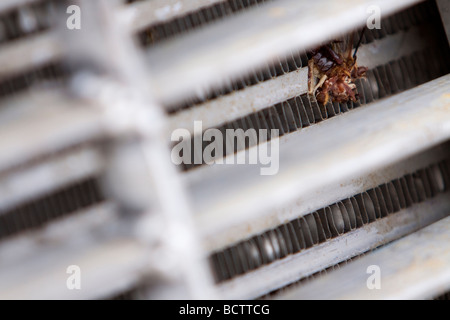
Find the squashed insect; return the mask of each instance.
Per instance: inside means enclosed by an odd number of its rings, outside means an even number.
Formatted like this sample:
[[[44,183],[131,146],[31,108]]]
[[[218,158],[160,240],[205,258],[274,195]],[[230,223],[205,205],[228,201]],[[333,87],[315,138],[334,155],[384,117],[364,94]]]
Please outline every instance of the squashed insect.
[[[361,37],[352,57],[353,39],[353,34],[347,42],[347,47],[344,53],[342,49],[344,41],[334,41],[329,44],[319,46],[319,47],[310,51],[312,57],[308,62],[308,94],[316,97],[317,102],[323,105],[327,104],[330,99],[334,102],[338,102],[357,101],[358,93],[354,82],[358,79],[364,77],[368,68],[362,66],[358,67],[356,61],[356,53],[361,41]]]

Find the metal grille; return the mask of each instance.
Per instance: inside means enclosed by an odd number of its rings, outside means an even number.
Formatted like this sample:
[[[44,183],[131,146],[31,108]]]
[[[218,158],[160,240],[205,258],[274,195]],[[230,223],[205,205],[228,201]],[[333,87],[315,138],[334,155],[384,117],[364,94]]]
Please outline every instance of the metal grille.
[[[367,8],[374,1],[222,0],[136,0],[104,1],[3,0],[0,4],[0,218],[0,298],[79,299],[150,299],[221,298],[225,299],[392,298],[447,299],[450,282],[448,248],[450,201],[449,25],[448,6],[444,0],[375,0],[382,12],[381,29],[362,29],[367,21]],[[353,34],[363,34],[358,52],[358,65],[369,67],[365,78],[357,80],[358,101],[321,105],[307,93],[309,51],[318,45]],[[261,176],[258,165],[221,165],[195,161],[210,145],[199,136],[211,128],[223,133],[221,160],[242,156],[266,144],[279,143],[279,171],[273,176]],[[393,282],[401,278],[401,288],[388,285],[375,293],[365,290],[366,266],[376,263]],[[176,166],[171,160],[171,133],[184,128],[184,142],[192,148],[191,162]],[[82,269],[83,290],[66,290],[67,267],[74,264]],[[278,129],[277,136],[237,138],[228,130]],[[69,5],[78,6],[82,13],[81,30],[70,30],[66,25]],[[194,121],[202,121],[202,133],[194,130]],[[414,275],[404,282],[401,273]]]
[[[4,238],[21,232],[41,226],[48,222],[99,203],[104,200],[97,183],[96,179],[89,179],[65,188],[49,195],[47,195],[28,203],[24,203],[19,206],[4,212],[0,212],[0,222],[2,226],[0,233],[0,238]]]
[[[221,251],[213,254],[211,258],[218,281],[224,281],[271,263],[276,260],[282,259],[289,255],[311,248],[326,241],[361,227],[372,222],[390,215],[433,197],[439,193],[448,191],[450,184],[450,161],[448,160],[402,177],[338,202],[290,222]]]
[[[140,40],[143,46],[147,46],[152,45],[158,42],[204,26],[211,23],[232,15],[251,7],[256,6],[269,0],[230,0],[226,1],[220,1],[214,5],[208,6],[185,16],[155,25],[140,34]]]

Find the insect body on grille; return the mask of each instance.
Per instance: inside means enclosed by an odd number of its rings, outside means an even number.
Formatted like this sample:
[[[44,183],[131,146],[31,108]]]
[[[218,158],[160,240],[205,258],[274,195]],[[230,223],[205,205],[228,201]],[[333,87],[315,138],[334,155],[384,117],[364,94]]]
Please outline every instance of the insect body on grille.
[[[365,76],[367,69],[366,67],[358,67],[356,61],[356,55],[357,47],[352,57],[353,39],[353,35],[347,43],[347,50],[341,50],[343,41],[335,41],[329,44],[320,46],[310,52],[311,58],[308,62],[308,93],[316,97],[316,99],[320,104],[325,105],[330,100],[336,102],[356,101],[358,94],[354,81]]]

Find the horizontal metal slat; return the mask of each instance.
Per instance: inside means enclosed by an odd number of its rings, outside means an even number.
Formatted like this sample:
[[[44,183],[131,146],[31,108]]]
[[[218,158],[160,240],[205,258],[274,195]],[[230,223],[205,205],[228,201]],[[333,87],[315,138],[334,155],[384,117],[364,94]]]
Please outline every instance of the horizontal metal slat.
[[[14,75],[23,71],[40,66],[59,59],[63,56],[64,52],[63,44],[60,40],[55,32],[49,31],[41,34],[37,34],[28,38],[10,42],[5,45],[0,46],[0,63],[2,67],[0,71],[0,78],[7,76]]]
[[[371,223],[363,227],[319,245],[258,269],[252,272],[223,283],[219,285],[219,290],[225,299],[247,299],[256,298],[306,277],[331,266],[404,236],[447,216],[450,205],[450,193],[448,192],[433,199],[404,210],[382,219]],[[353,279],[350,272],[346,278],[347,283]],[[316,298],[324,299],[322,297],[316,296]],[[304,294],[308,294],[307,289]]]
[[[334,183],[328,183],[318,190],[314,190],[302,193],[297,200],[285,204],[273,210],[270,210],[254,217],[228,223],[229,228],[225,228],[211,232],[207,229],[203,230],[204,242],[205,248],[211,251],[217,251],[271,229],[276,228],[282,224],[304,216],[331,204],[336,203],[353,196],[362,193],[386,183],[403,177],[421,169],[431,166],[450,158],[450,143],[445,143],[413,157],[407,159],[393,164],[385,168],[374,170],[366,174],[352,173],[346,178]],[[214,228],[214,224],[209,227]]]
[[[169,129],[170,133],[178,128],[184,128],[193,133],[193,121],[203,121],[203,129],[215,127],[271,106],[307,92],[307,78],[308,68],[304,67],[296,71],[260,83],[229,94],[176,113],[169,118]],[[427,37],[421,28],[415,27],[367,44],[361,46],[358,52],[358,64],[372,69],[417,51],[422,50],[432,45],[431,37]]]
[[[88,177],[100,175],[104,167],[103,158],[100,150],[92,146],[86,146],[61,155],[55,156],[41,163],[4,175],[0,177],[0,212],[12,207],[22,202],[63,187],[75,181],[79,181]]]
[[[449,75],[403,93],[380,101],[369,106],[360,108],[350,113],[329,120],[326,126],[314,126],[300,132],[284,136],[280,144],[279,173],[273,176],[260,176],[260,165],[244,165],[234,166],[220,165],[206,166],[185,175],[194,205],[194,211],[198,213],[196,217],[203,234],[209,238],[227,231],[242,223],[263,219],[267,212],[318,190],[327,185],[338,183],[356,175],[363,175],[394,163],[447,140],[450,136],[450,121],[448,87]]]
[[[38,0],[2,0],[0,4],[0,12],[3,12],[14,9],[21,6],[30,4],[36,2],[40,1]]]
[[[1,127],[0,142],[0,151],[2,155],[0,162],[0,171],[22,164],[36,157],[60,151],[65,148],[95,139],[101,138],[104,134],[102,116],[100,111],[93,106],[87,108],[87,102],[72,100],[60,94],[50,94],[48,95],[38,96],[23,100],[22,103],[30,103],[33,107],[34,111],[19,119],[8,121]],[[38,105],[42,105],[42,112],[39,112]]]
[[[335,271],[280,295],[280,299],[405,299],[428,299],[445,292],[450,288],[450,216],[429,226],[359,259]],[[367,271],[369,266],[376,266],[380,268],[381,289],[369,289],[367,282],[370,275]]]
[[[155,24],[173,19],[215,4],[225,0],[193,0],[181,2],[177,0],[152,0],[150,1],[141,1],[132,3],[123,9],[124,18],[128,20],[131,30],[138,31]]]
[[[273,57],[285,55],[291,50],[309,47],[363,25],[368,17],[366,10],[369,5],[378,4],[382,11],[386,15],[418,2],[413,0],[391,1],[358,1],[354,0],[341,3],[325,0],[308,3],[297,1],[282,0],[254,9],[246,14],[233,17],[220,22],[206,29],[166,42],[148,50],[147,58],[154,79],[148,83],[156,99],[165,104],[173,103],[192,94],[223,84],[226,80],[243,74],[248,70],[270,61]]]
[[[117,227],[118,219],[117,208],[111,203],[106,202],[69,217],[50,224],[43,229],[18,236],[0,244],[0,299],[95,299],[113,295],[128,288],[137,283],[147,266],[148,251],[143,244],[120,236],[113,237],[107,233]],[[69,290],[66,285],[67,278],[71,275],[66,273],[66,268],[71,265],[78,265],[81,269],[81,290]]]

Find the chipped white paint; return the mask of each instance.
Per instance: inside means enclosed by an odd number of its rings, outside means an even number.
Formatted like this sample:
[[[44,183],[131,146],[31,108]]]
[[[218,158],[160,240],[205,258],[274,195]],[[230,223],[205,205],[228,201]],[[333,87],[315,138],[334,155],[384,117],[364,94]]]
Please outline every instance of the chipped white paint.
[[[212,5],[223,1],[225,0],[186,0],[182,1],[178,0],[147,0],[133,3],[125,7],[121,13],[125,17],[130,29],[137,32],[144,29],[161,22],[171,20]]]
[[[175,16],[181,10],[183,6],[181,2],[178,2],[172,5],[168,5],[161,8],[155,10],[155,14],[158,19],[163,20],[168,18],[166,17]]]

